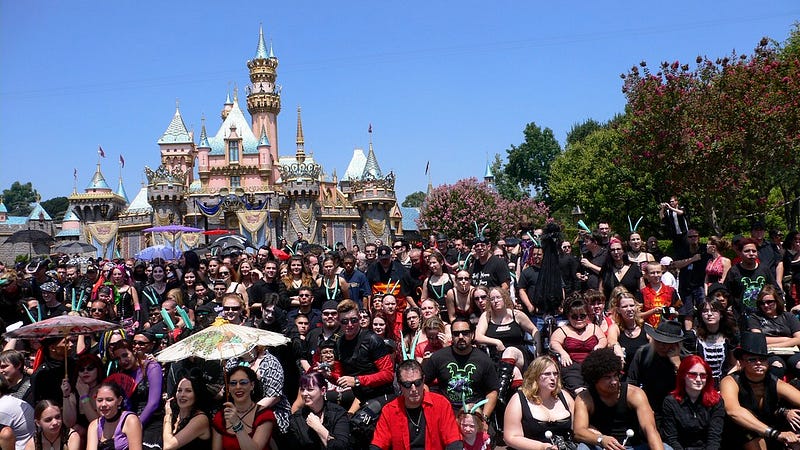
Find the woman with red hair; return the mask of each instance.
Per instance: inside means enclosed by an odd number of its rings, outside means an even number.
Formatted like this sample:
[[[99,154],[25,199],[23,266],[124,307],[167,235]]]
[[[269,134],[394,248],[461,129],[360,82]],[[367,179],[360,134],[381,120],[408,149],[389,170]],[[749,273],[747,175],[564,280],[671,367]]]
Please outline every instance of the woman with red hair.
[[[665,443],[676,449],[699,449],[716,450],[720,448],[725,414],[725,409],[721,396],[712,382],[712,369],[701,356],[691,355],[682,360],[677,372],[676,387],[664,400],[662,422],[660,428]]]

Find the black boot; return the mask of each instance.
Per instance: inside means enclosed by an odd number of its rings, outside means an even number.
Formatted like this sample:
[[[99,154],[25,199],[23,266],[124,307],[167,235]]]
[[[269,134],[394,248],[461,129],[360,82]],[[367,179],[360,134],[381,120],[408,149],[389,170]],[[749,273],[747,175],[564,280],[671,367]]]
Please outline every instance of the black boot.
[[[504,406],[509,401],[512,393],[513,371],[515,365],[509,362],[501,360],[498,365],[498,376],[499,380],[498,399]]]

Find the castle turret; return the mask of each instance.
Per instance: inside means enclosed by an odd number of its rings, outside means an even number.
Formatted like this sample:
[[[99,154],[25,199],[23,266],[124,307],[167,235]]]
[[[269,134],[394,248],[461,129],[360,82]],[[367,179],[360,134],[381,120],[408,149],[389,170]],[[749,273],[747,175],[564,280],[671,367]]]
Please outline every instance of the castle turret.
[[[180,108],[176,105],[176,109],[172,119],[167,128],[158,141],[161,155],[161,164],[170,170],[180,170],[186,174],[186,178],[182,184],[190,185],[193,180],[194,161],[197,154],[192,135],[187,129],[180,113]]]
[[[260,27],[257,49],[254,58],[247,62],[251,83],[247,88],[247,107],[252,119],[251,126],[254,135],[259,136],[265,128],[268,140],[271,144],[270,151],[272,161],[277,165],[278,159],[277,117],[281,109],[280,88],[276,83],[278,61],[273,52],[271,43],[268,50],[266,45],[262,27]],[[278,172],[276,169],[273,173],[273,181],[277,180]]]
[[[353,204],[359,209],[362,219],[357,241],[360,245],[380,239],[384,242],[389,242],[391,238],[390,214],[393,207],[396,203],[396,197],[394,188],[395,177],[392,172],[384,176],[377,161],[372,142],[372,129],[370,125],[370,136],[369,149],[360,179],[351,179],[349,185],[351,191],[350,198]]]
[[[183,184],[187,176],[186,172],[177,167],[172,168],[162,165],[155,171],[146,166],[145,171],[148,180],[147,193],[148,204],[153,208],[154,225],[158,226],[172,224],[181,224],[186,211],[185,197],[187,193],[187,186]]]

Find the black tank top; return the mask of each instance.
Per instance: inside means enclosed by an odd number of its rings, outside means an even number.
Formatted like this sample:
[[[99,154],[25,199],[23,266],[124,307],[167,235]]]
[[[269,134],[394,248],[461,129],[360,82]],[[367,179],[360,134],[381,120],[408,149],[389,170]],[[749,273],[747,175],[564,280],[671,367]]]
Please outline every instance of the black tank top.
[[[517,321],[515,313],[512,313],[512,320],[510,323],[500,325],[496,324],[490,320],[487,327],[486,336],[492,338],[502,340],[504,347],[517,346],[521,346],[525,345],[524,336],[524,332]]]
[[[635,446],[641,443],[641,433],[636,412],[628,407],[627,398],[628,384],[621,381],[619,398],[616,404],[609,406],[605,403],[601,399],[594,389],[589,389],[594,405],[594,411],[589,420],[591,426],[595,428],[604,435],[611,436],[618,440],[621,444],[626,437],[626,432],[630,427],[634,432],[634,436],[627,440],[626,446]]]
[[[625,359],[623,371],[627,373],[628,369],[637,350],[642,346],[648,344],[647,336],[643,329],[642,329],[637,337],[633,338],[628,337],[622,330],[620,333],[618,339],[619,345],[625,350]]]
[[[561,436],[565,439],[571,439],[572,433],[572,419],[571,415],[563,419],[552,421],[542,421],[533,417],[527,399],[521,389],[518,393],[522,414],[522,419],[521,423],[523,432],[525,438],[545,442],[549,442],[545,435],[545,431],[549,430],[555,435]],[[559,392],[558,397],[568,412],[569,407],[563,394]]]

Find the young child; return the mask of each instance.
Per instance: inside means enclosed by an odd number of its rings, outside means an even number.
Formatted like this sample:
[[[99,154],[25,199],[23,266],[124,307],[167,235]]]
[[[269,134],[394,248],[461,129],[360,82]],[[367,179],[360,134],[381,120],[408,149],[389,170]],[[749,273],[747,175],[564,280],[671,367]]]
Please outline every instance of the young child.
[[[648,262],[646,269],[646,273],[648,285],[641,290],[644,305],[642,316],[646,322],[651,324],[653,327],[657,327],[662,317],[662,308],[676,305],[678,301],[678,296],[675,289],[662,283],[662,266],[660,262]]]
[[[489,435],[485,430],[485,424],[482,412],[479,408],[475,408],[473,404],[466,404],[463,408],[459,410],[456,418],[462,435],[464,450],[487,450],[491,448],[491,444]]]

